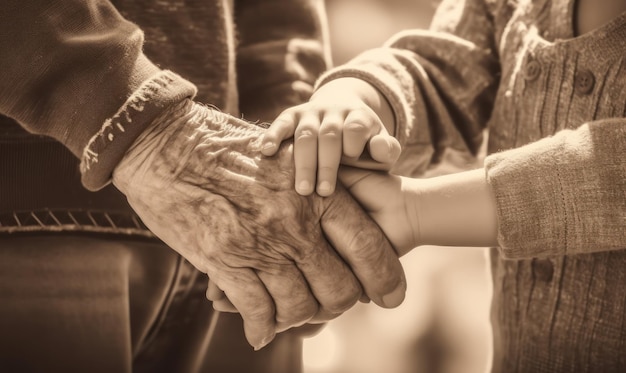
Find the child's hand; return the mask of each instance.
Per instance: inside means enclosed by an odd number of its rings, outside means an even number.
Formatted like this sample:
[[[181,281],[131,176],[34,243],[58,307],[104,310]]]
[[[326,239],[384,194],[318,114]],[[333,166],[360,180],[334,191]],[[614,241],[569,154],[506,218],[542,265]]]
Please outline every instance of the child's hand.
[[[326,196],[334,193],[339,163],[367,169],[390,170],[400,154],[400,143],[389,134],[379,114],[381,105],[389,114],[391,110],[383,97],[369,83],[352,79],[339,79],[323,86],[314,94],[309,102],[286,110],[279,115],[264,135],[262,153],[268,156],[275,154],[281,142],[293,136],[294,140],[295,181],[296,191],[302,195],[310,195],[315,189],[319,195]],[[385,119],[392,122],[392,115],[388,114]],[[372,107],[378,108],[376,112]]]
[[[370,171],[351,167],[341,167],[338,175],[340,180],[345,187],[383,231],[385,235],[395,249],[398,256],[402,256],[420,244],[419,215],[418,210],[420,206],[419,199],[421,180],[405,178],[387,173]]]

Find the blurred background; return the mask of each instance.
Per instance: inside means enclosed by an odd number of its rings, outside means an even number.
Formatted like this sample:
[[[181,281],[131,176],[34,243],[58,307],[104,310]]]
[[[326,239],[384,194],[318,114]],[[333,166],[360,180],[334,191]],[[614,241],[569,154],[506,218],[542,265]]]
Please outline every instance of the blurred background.
[[[372,304],[359,304],[337,319],[332,321],[317,335],[304,341],[304,373],[481,373],[487,370],[491,347],[489,320],[489,304],[491,297],[491,289],[486,258],[486,249],[464,248],[419,247],[401,259],[407,276],[408,288],[405,302],[398,308],[391,310],[382,309]],[[436,0],[326,0],[334,60],[335,64],[344,63],[363,50],[379,46],[394,33],[403,29],[428,27],[437,4]],[[481,162],[450,156],[445,163],[424,177],[477,167]]]

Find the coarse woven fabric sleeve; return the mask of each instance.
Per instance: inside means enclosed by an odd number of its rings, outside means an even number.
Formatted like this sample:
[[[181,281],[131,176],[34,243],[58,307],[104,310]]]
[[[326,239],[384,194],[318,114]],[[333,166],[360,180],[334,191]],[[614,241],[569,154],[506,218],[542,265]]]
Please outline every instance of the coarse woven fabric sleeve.
[[[553,136],[522,147],[490,155],[485,160],[486,175],[495,195],[499,223],[498,240],[503,255],[507,258],[517,259],[558,255],[566,255],[615,250],[626,248],[626,157],[626,119],[621,118],[590,122],[575,130],[564,130]]]
[[[196,87],[170,73],[162,72],[142,54],[143,33],[136,25],[124,19],[109,1],[97,0],[66,0],[62,1],[34,0],[26,1],[8,0],[3,2],[0,14],[0,48],[3,52],[0,62],[0,113],[13,118],[30,132],[50,136],[61,142],[83,161],[83,182],[88,189],[96,190],[106,185],[116,161],[121,158],[134,139],[169,102],[194,95]],[[137,96],[148,99],[139,116],[126,118],[134,125],[120,128],[114,133],[104,131],[106,124],[117,115],[130,113],[119,108],[127,107]],[[159,91],[148,94],[145,89],[159,87]],[[111,143],[104,147],[102,139]]]

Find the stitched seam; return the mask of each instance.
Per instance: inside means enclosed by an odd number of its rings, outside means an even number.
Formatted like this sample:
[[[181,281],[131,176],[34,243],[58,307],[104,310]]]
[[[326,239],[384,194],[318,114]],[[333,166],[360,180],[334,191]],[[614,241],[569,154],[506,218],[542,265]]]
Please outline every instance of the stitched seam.
[[[563,191],[564,190],[562,182],[561,173],[557,164],[555,167],[559,188],[559,192],[561,199],[563,214],[564,228],[563,226],[564,232],[564,242],[565,254],[569,253],[568,236],[568,216],[566,208],[566,202],[565,197]]]
[[[137,235],[152,238],[156,237],[139,220],[136,216],[126,213],[119,213],[91,210],[47,210],[31,210],[0,213],[0,233],[31,232],[50,232],[73,231],[103,233],[112,233],[130,235]]]

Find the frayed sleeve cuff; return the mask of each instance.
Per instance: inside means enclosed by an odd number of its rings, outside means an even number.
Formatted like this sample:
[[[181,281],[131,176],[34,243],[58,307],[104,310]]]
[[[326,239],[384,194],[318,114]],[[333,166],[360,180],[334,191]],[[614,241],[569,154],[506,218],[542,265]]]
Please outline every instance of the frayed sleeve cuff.
[[[110,182],[113,170],[123,157],[134,141],[153,120],[168,107],[187,98],[193,98],[197,91],[194,85],[171,71],[164,70],[157,73],[142,83],[113,116],[105,121],[98,132],[92,136],[83,151],[80,167],[83,185],[89,190],[94,191],[101,189]]]

